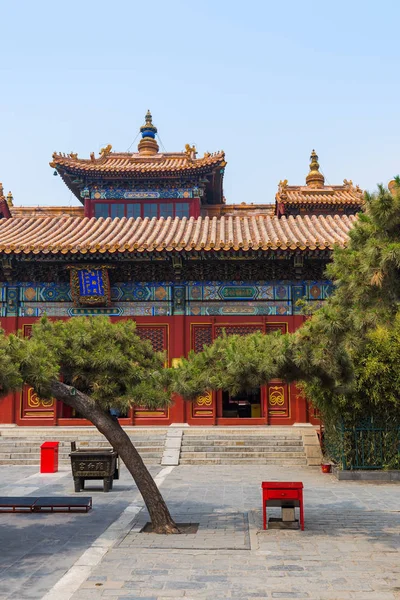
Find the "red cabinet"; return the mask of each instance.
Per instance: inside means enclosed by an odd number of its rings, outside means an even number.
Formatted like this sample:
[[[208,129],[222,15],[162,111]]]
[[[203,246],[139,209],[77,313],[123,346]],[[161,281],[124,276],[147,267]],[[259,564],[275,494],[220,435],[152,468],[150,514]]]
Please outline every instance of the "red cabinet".
[[[59,441],[47,441],[49,442],[44,442],[41,446],[40,473],[53,473],[58,471],[58,465]]]

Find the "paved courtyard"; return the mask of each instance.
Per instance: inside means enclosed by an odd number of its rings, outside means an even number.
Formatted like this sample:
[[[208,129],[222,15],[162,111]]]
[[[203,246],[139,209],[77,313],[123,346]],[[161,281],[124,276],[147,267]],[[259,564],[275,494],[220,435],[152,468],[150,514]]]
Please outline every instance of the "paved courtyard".
[[[164,600],[174,598],[206,600],[238,599],[245,600],[307,598],[311,600],[389,600],[400,599],[400,485],[337,481],[333,476],[321,474],[318,469],[263,466],[182,466],[164,469],[152,468],[175,519],[183,523],[199,523],[198,533],[176,536],[160,536],[139,532],[148,519],[135,487],[125,471],[112,492],[92,491],[94,510],[89,514],[71,515],[0,515],[0,529],[2,541],[2,570],[0,576],[0,599],[43,598],[47,600]],[[262,480],[302,480],[305,487],[305,531],[261,530],[260,484]],[[68,471],[48,476],[34,474],[31,468],[3,469],[1,494],[44,493],[72,493],[72,480]]]
[[[101,482],[95,481],[83,494],[92,496],[96,509],[86,514],[0,514],[0,538],[1,542],[0,563],[0,599],[24,600],[25,598],[40,599],[66,572],[97,539],[111,526],[139,495],[136,487],[125,468],[112,493],[102,493]],[[70,468],[54,474],[40,474],[37,467],[0,466],[0,496],[74,495],[74,488]],[[151,467],[151,473],[156,476],[161,467]]]

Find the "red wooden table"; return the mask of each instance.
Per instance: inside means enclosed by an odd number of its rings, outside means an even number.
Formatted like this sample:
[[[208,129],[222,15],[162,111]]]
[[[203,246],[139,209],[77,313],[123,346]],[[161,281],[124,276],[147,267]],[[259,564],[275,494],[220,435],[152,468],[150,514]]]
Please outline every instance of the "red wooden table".
[[[263,517],[263,529],[267,530],[267,504],[272,507],[299,507],[300,511],[300,524],[301,530],[304,530],[304,517],[303,494],[303,482],[262,482],[262,495]]]

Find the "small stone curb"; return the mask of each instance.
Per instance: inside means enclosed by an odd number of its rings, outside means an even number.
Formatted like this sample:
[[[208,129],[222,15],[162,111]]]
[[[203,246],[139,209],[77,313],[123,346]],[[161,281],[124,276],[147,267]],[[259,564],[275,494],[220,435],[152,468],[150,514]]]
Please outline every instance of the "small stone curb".
[[[348,470],[344,471],[337,468],[338,467],[332,467],[332,473],[339,481],[363,481],[396,482],[400,482],[400,470]]]

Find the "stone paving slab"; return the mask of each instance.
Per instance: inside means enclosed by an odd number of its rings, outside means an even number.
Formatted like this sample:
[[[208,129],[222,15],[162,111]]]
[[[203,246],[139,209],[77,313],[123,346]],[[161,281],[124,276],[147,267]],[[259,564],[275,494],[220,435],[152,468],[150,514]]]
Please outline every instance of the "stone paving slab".
[[[198,522],[202,524],[196,535],[168,536],[155,541],[153,546],[140,541],[144,536],[160,538],[154,534],[139,534],[137,528],[149,518],[143,510],[132,529],[121,542],[110,549],[71,600],[147,600],[164,600],[175,598],[198,600],[238,599],[243,600],[306,598],[310,600],[400,600],[400,484],[372,484],[361,482],[340,482],[331,476],[309,468],[262,467],[247,465],[243,468],[232,466],[180,466],[175,468],[163,483],[162,490],[173,514],[184,522]],[[261,530],[261,496],[260,483],[267,480],[304,481],[305,531]],[[247,547],[237,541],[232,549],[222,548],[228,536],[243,535],[247,529],[250,538]],[[215,538],[207,548],[198,547],[205,537]],[[248,526],[240,528],[246,515]]]
[[[218,512],[190,514],[189,519],[187,513],[182,514],[174,513],[174,518],[177,523],[199,523],[197,534],[187,534],[163,536],[141,532],[147,521],[146,510],[142,512],[134,523],[132,529],[118,545],[117,547],[131,549],[135,547],[145,548],[184,549],[188,548],[208,550],[227,549],[235,550],[250,549],[248,514],[229,510],[223,511],[218,510]]]
[[[0,600],[12,600],[39,599],[56,583],[81,556],[139,495],[136,487],[125,467],[121,473],[121,478],[114,483],[113,491],[106,493],[102,492],[102,481],[95,481],[83,494],[93,496],[93,510],[87,513],[0,514],[0,536],[2,548],[0,555]],[[54,474],[39,474],[36,467],[0,466],[0,495],[5,496],[51,496],[75,496],[73,481],[70,468],[61,470]],[[157,466],[150,470],[154,476],[161,468]]]

